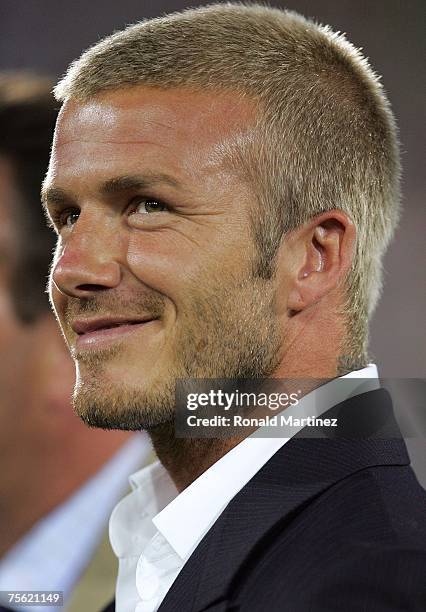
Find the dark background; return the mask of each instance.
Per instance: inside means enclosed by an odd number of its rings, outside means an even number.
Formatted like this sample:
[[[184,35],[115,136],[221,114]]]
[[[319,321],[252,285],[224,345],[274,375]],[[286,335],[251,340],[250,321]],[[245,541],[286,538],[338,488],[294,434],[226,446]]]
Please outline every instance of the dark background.
[[[386,256],[385,265],[385,289],[372,323],[371,348],[372,356],[379,366],[381,375],[388,377],[424,377],[426,368],[426,336],[424,320],[426,315],[424,236],[426,216],[423,200],[424,184],[423,156],[425,124],[424,107],[424,69],[426,18],[426,2],[421,0],[289,0],[287,2],[271,1],[271,5],[293,9],[347,34],[349,39],[369,57],[376,71],[381,74],[399,124],[404,169],[403,182],[404,212],[398,233]],[[63,73],[69,63],[85,49],[100,38],[135,21],[206,2],[127,0],[77,0],[69,2],[62,0],[0,0],[0,69],[33,69],[57,77]]]

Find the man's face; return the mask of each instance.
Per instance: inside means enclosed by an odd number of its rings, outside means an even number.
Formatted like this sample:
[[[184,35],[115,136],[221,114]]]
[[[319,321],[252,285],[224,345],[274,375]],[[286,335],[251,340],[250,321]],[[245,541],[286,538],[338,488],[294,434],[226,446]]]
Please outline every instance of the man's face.
[[[249,208],[254,204],[250,186],[232,169],[224,154],[238,139],[249,137],[253,110],[232,96],[138,87],[101,95],[85,103],[67,102],[60,115],[45,189],[48,208],[59,234],[50,283],[51,300],[78,370],[74,404],[81,417],[92,425],[110,428],[133,429],[149,428],[173,418],[175,379],[191,377],[249,377],[270,375],[276,367],[281,338],[274,312],[274,282],[254,277],[256,253],[251,230]]]

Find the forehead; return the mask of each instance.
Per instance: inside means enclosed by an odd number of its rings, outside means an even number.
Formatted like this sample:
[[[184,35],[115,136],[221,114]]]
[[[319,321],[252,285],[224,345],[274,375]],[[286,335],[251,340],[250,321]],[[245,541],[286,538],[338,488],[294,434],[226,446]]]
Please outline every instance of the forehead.
[[[232,144],[237,139],[251,131],[255,112],[253,104],[230,92],[222,93],[201,92],[182,89],[163,90],[145,87],[135,87],[114,92],[107,92],[85,102],[67,101],[62,108],[57,125],[49,174],[64,173],[66,169],[80,166],[89,160],[93,171],[112,164],[118,165],[141,162],[141,156],[147,155],[145,162],[150,160],[171,163],[181,170],[190,171],[198,166],[219,163],[227,144]]]

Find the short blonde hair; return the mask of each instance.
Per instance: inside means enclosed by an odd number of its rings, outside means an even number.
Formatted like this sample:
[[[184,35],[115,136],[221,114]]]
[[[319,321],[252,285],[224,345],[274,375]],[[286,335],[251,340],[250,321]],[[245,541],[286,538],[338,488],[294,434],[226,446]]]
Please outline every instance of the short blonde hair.
[[[248,175],[257,195],[256,209],[253,213],[253,228],[259,252],[257,273],[265,277],[273,276],[275,254],[285,233],[323,212],[337,208],[347,213],[356,225],[357,243],[352,268],[346,283],[346,300],[342,307],[348,329],[342,369],[352,369],[363,366],[367,359],[368,321],[381,292],[382,258],[398,221],[400,164],[396,125],[387,97],[377,77],[362,54],[343,36],[296,13],[257,5],[219,4],[190,10],[135,24],[98,42],[73,63],[55,89],[57,99],[87,100],[102,91],[142,85],[166,88],[182,87],[232,92],[256,102],[259,108],[255,142],[231,153],[232,157]]]

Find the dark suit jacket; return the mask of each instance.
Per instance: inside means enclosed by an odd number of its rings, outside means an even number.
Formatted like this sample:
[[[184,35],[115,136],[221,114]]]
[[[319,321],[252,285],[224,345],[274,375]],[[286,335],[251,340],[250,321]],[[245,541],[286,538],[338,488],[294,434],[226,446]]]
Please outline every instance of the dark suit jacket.
[[[409,465],[408,455],[393,418],[391,401],[387,392],[381,389],[352,398],[329,411],[324,417],[339,416],[339,421],[347,425],[345,437],[328,437],[330,430],[315,430],[316,437],[305,438],[306,429],[283,446],[231,501],[188,560],[159,608],[159,612],[359,612],[426,611],[426,493],[419,485]],[[114,610],[113,602],[105,612]]]

